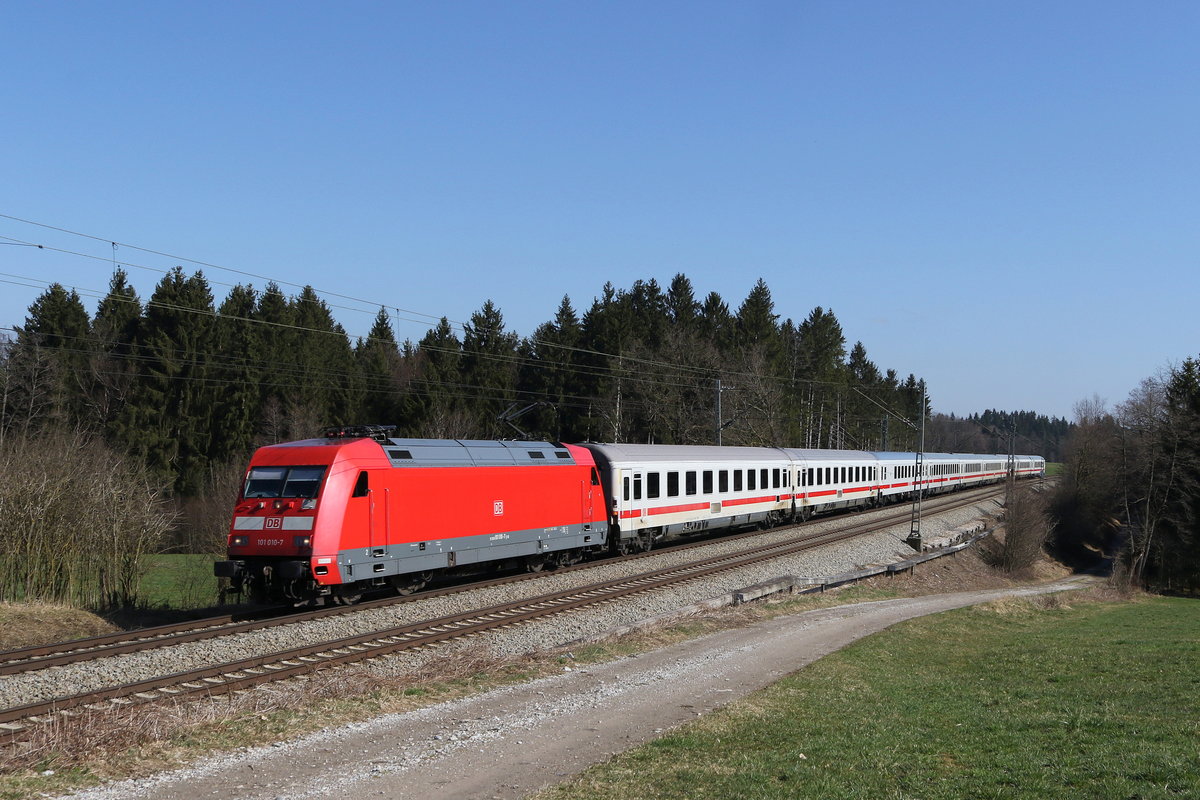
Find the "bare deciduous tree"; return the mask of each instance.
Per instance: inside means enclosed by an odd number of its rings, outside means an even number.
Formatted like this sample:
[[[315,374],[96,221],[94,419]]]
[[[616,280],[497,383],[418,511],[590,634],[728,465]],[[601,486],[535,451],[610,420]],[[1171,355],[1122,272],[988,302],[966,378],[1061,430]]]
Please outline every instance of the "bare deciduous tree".
[[[145,473],[95,439],[76,433],[50,431],[35,435],[10,435],[0,456],[0,536],[0,599],[59,601],[96,609],[135,604],[145,556],[155,551],[174,521],[174,514],[163,500],[163,489],[152,484]]]

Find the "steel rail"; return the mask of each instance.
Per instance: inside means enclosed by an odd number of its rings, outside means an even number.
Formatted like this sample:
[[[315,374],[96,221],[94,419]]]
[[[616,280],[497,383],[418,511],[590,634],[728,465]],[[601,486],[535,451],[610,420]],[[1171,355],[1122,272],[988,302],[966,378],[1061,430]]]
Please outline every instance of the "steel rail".
[[[15,742],[32,723],[40,723],[62,715],[69,716],[81,708],[104,708],[106,703],[124,706],[198,694],[219,695],[332,667],[388,655],[523,622],[551,616],[631,595],[651,591],[807,550],[894,526],[907,515],[907,511],[794,540],[762,545],[750,549],[665,568],[467,612],[242,660],[0,711],[0,726]],[[980,502],[980,496],[954,498],[942,511]]]
[[[269,608],[113,633],[99,636],[0,652],[0,676],[18,674],[40,669],[84,662],[98,658],[127,654],[257,630],[353,613],[360,610],[386,607],[468,590],[534,579],[543,573],[522,573],[432,589],[409,595],[370,600],[349,606],[333,606],[296,612],[290,607]],[[737,534],[717,534],[671,546],[669,551],[682,551],[711,544],[717,541],[732,541],[764,535],[765,531],[756,530]],[[667,550],[655,550],[553,569],[554,574],[595,567],[599,563],[611,563],[656,555]],[[991,486],[969,491],[986,495],[996,490]],[[782,525],[772,530],[777,532],[788,528]]]

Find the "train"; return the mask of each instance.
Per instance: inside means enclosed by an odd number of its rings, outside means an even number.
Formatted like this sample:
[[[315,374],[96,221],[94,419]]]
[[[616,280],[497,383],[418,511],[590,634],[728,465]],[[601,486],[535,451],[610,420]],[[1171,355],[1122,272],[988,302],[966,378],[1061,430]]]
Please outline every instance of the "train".
[[[701,534],[795,522],[838,509],[875,506],[911,498],[916,491],[933,494],[1005,480],[1011,468],[1017,478],[1044,476],[1045,459],[1032,455],[877,452],[754,447],[395,438],[386,425],[328,429],[323,437],[261,447],[252,455],[231,520],[226,559],[214,563],[214,574],[229,579],[231,589],[256,602],[354,603],[367,591],[389,590],[405,594],[421,589],[436,576],[477,573],[516,567],[534,571],[569,565],[599,554],[645,552],[661,542]]]

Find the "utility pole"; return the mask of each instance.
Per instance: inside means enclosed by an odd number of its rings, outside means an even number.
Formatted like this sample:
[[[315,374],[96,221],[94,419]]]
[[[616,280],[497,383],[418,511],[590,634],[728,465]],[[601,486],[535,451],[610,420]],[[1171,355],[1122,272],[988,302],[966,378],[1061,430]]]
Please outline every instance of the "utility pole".
[[[717,446],[722,446],[723,415],[722,414],[722,382],[720,378],[716,378],[716,383],[715,419],[716,441]]]
[[[915,474],[916,489],[914,497],[910,527],[910,533],[905,541],[917,551],[921,550],[921,518],[924,481],[925,420],[926,414],[926,384],[922,379],[922,395],[920,411],[921,415],[919,429],[919,445],[915,461]]]
[[[1015,488],[1015,453],[1016,421],[1014,417],[1010,422],[1009,449],[1007,461],[1006,491],[1005,504],[1006,509],[1011,507],[1010,504]]]

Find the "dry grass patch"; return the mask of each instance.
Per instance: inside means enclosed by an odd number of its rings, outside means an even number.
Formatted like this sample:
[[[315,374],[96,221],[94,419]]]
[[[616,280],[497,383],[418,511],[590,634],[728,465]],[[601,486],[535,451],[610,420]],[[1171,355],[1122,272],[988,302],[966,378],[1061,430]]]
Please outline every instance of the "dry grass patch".
[[[15,649],[106,634],[117,630],[116,626],[90,612],[64,605],[49,603],[20,603],[0,602],[0,651]]]

